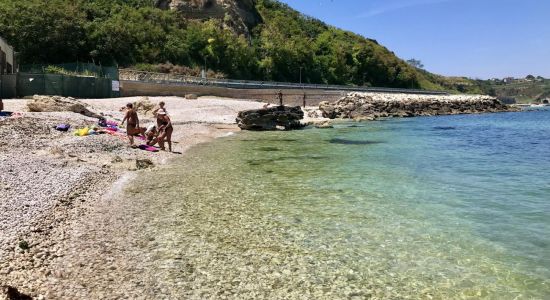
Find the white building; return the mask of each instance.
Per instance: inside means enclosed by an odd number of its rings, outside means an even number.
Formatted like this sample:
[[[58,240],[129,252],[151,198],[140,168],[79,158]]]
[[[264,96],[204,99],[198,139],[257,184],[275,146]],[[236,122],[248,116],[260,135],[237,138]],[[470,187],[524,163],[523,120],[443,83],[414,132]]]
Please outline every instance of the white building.
[[[4,39],[0,37],[0,75],[16,73],[17,71],[16,54],[14,50]]]

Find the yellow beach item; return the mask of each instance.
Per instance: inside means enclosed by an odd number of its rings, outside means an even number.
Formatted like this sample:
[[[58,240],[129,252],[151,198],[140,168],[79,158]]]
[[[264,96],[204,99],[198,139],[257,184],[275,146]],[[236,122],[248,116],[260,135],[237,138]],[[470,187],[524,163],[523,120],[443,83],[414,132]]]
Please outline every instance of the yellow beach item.
[[[89,132],[89,128],[88,127],[84,127],[86,128],[79,129],[75,131],[75,135],[78,136],[87,136]]]

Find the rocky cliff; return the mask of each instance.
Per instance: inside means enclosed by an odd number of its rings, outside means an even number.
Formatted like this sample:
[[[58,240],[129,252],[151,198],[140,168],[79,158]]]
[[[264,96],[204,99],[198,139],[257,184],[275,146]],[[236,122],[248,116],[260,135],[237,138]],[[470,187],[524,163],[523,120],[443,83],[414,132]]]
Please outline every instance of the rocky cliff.
[[[176,10],[181,13],[184,17],[192,19],[201,19],[216,18],[222,20],[225,26],[231,29],[238,34],[243,34],[250,38],[250,30],[262,21],[261,17],[256,8],[256,0],[156,0],[155,6],[162,9],[169,9]]]

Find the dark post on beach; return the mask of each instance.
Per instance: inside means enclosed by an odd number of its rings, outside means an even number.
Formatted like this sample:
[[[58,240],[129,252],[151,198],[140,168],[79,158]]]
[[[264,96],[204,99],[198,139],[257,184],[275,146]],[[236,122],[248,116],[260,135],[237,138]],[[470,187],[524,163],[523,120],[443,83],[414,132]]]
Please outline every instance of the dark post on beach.
[[[279,90],[277,94],[277,97],[279,101],[279,106],[283,106],[283,94],[281,90]]]
[[[305,92],[304,91],[303,98],[303,108],[307,107],[306,106],[306,97],[307,97]]]
[[[0,112],[3,111],[4,107],[2,98],[2,81],[0,78]]]

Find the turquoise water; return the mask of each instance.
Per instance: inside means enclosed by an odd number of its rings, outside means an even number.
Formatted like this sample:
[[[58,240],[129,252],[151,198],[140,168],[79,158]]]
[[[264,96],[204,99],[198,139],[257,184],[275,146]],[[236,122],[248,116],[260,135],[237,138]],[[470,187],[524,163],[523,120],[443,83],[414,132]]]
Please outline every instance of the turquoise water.
[[[186,229],[192,228],[203,239],[195,247],[205,247],[222,259],[209,275],[220,280],[243,277],[243,271],[259,278],[265,264],[284,276],[283,282],[269,274],[260,280],[272,283],[265,295],[277,297],[294,290],[308,298],[320,290],[319,298],[458,299],[550,299],[550,111],[397,119],[365,123],[342,123],[331,129],[311,129],[289,132],[246,132],[193,148],[182,161],[164,171],[177,185],[168,194],[186,216]],[[252,269],[236,268],[240,264],[247,265],[246,260],[252,264]]]

